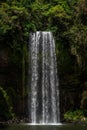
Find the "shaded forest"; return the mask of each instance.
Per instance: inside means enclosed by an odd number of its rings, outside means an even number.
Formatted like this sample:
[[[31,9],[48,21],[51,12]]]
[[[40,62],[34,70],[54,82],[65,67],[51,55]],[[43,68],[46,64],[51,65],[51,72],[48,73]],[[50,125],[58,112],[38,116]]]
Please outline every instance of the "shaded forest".
[[[87,1],[85,0],[4,0],[0,2],[0,120],[7,120],[11,119],[15,117],[27,117],[26,107],[27,105],[27,95],[28,91],[27,86],[28,77],[27,79],[28,57],[28,49],[29,33],[37,31],[52,31],[55,38],[56,44],[56,51],[57,59],[58,71],[60,94],[61,121],[65,118],[69,120],[70,114],[72,115],[70,120],[74,120],[75,114],[78,113],[82,116],[87,116],[87,110],[86,112],[87,106]]]

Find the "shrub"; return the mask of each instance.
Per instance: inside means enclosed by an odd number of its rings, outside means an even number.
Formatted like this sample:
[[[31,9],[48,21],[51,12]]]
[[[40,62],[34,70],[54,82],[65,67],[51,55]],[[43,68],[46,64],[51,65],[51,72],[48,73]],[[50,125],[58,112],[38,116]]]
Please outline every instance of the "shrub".
[[[64,115],[64,119],[67,121],[87,121],[87,117],[86,119],[87,114],[87,110],[77,110],[73,111],[67,111]]]

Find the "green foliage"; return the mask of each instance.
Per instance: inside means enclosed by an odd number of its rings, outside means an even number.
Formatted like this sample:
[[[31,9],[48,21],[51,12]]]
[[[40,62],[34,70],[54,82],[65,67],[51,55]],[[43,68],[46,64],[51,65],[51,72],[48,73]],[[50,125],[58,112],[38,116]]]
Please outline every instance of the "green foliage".
[[[71,51],[73,54],[74,55],[77,57],[77,61],[80,67],[83,68],[81,67],[86,67],[87,64],[86,59],[87,55],[86,51],[87,45],[87,36],[86,38],[87,32],[87,25],[86,23],[87,19],[86,21],[87,16],[86,18],[87,14],[86,8],[87,2],[84,0],[80,0],[77,4],[74,9],[75,9],[75,11],[72,15],[72,19],[75,19],[73,20],[73,24],[70,29],[71,30],[68,30],[66,37],[69,37],[70,41]]]
[[[8,32],[9,30],[13,32],[18,30],[21,31],[21,30],[24,26],[24,22],[26,21],[26,17],[28,17],[29,16],[25,8],[26,7],[18,7],[17,5],[13,4],[10,6],[10,5],[6,3],[2,3],[0,6],[0,19],[1,17],[0,22],[0,29],[1,27],[0,31],[3,35],[4,34]]]
[[[6,120],[14,117],[14,113],[12,112],[13,108],[12,108],[10,100],[8,94],[7,96],[7,92],[1,87],[0,88],[0,118],[3,119],[3,118],[6,119]]]
[[[67,121],[83,121],[87,122],[87,117],[86,119],[87,115],[87,110],[76,110],[74,111],[69,111],[64,114],[64,119]]]
[[[51,7],[47,13],[47,15],[52,15],[50,16],[61,18],[62,17],[66,17],[67,15],[64,9],[61,5],[58,5]]]
[[[10,55],[11,62],[16,64],[20,66],[19,64],[21,64],[22,59],[23,45],[26,41],[28,37],[29,29],[31,29],[31,27],[28,22],[29,20],[29,15],[30,15],[27,10],[26,8],[21,5],[16,1],[11,2],[10,4],[6,3],[2,3],[0,6],[0,19],[1,17],[0,22],[0,43],[5,46],[9,47],[10,49],[9,55]]]

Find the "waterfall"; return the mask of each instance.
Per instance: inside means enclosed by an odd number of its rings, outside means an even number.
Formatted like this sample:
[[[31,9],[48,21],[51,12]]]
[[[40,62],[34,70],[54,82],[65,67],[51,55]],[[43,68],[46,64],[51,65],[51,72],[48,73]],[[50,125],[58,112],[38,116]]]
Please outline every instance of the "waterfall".
[[[29,94],[28,104],[29,108],[29,122],[32,123],[46,123],[44,124],[51,123],[56,123],[60,122],[60,118],[59,103],[59,90],[58,86],[59,84],[57,74],[57,66],[55,48],[55,42],[53,36],[51,32],[44,32],[38,31],[35,33],[31,33],[29,37],[29,85],[28,85],[30,93]]]

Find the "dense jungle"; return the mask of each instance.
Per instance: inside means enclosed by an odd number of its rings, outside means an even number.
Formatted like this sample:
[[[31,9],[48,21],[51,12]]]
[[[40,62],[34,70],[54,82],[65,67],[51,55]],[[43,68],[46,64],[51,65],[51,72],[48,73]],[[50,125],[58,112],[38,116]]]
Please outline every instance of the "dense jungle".
[[[27,97],[28,93],[27,86],[28,78],[27,74],[28,64],[28,57],[29,35],[30,32],[41,31],[51,31],[54,36],[56,44],[56,48],[57,64],[59,81],[60,99],[61,121],[75,121],[79,120],[87,122],[87,1],[85,0],[1,0],[0,3],[0,121],[7,121],[14,118],[27,118]]]

